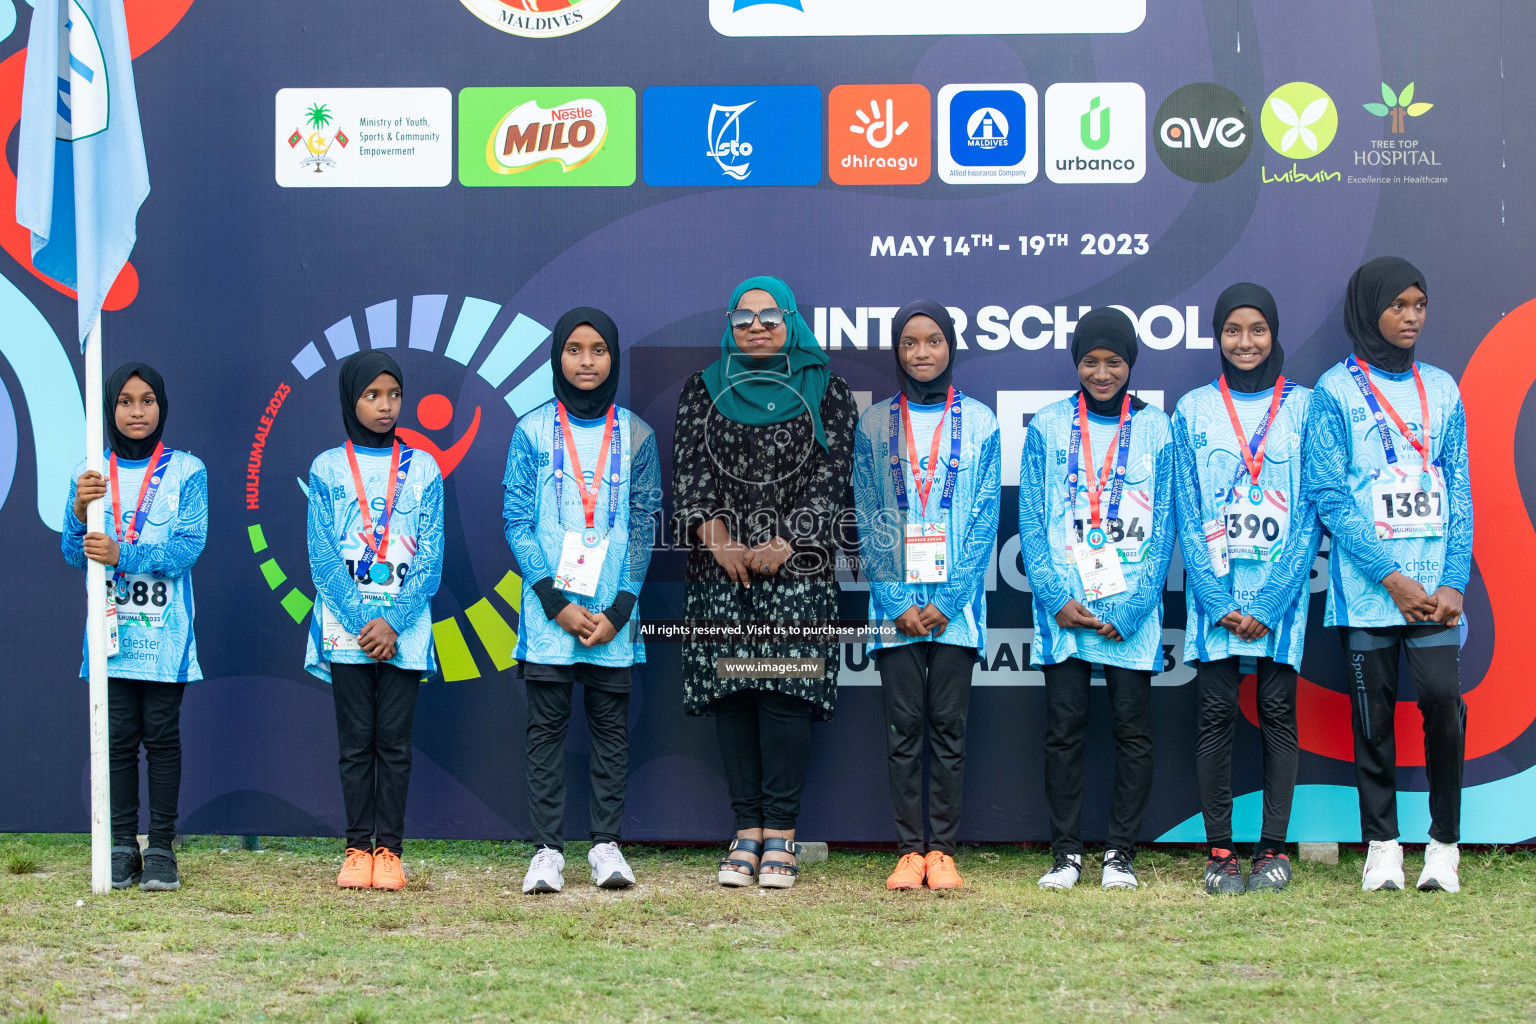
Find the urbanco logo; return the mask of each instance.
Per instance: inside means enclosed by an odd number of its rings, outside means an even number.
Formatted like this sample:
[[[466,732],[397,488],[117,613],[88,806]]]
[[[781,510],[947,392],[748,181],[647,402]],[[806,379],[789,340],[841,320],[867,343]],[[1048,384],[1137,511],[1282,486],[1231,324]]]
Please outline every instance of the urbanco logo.
[[[829,136],[829,174],[836,183],[851,185],[882,184],[917,184],[927,180],[930,172],[932,142],[930,93],[924,86],[913,84],[838,86],[831,91],[828,102]]]
[[[1253,125],[1248,108],[1236,94],[1216,83],[1194,83],[1175,90],[1160,106],[1154,119],[1154,144],[1161,161],[1180,178],[1201,183],[1221,180],[1236,172],[1246,159],[1252,147]]]
[[[1036,177],[1039,163],[1037,94],[1032,86],[1025,84],[970,85],[954,84],[944,86],[939,92],[939,177],[952,184],[1005,184],[1030,182]]]
[[[461,0],[464,6],[482,21],[506,33],[529,38],[546,38],[562,36],[587,28],[613,10],[622,0]]]
[[[1145,158],[1145,92],[1136,83],[1058,83],[1047,88],[1045,100],[1045,142],[1048,178],[1058,183],[1124,183],[1142,180]]]
[[[1311,83],[1298,81],[1282,85],[1267,97],[1261,113],[1260,126],[1267,142],[1275,152],[1292,160],[1305,160],[1320,155],[1332,142],[1338,129],[1338,110],[1331,97],[1319,87]]]

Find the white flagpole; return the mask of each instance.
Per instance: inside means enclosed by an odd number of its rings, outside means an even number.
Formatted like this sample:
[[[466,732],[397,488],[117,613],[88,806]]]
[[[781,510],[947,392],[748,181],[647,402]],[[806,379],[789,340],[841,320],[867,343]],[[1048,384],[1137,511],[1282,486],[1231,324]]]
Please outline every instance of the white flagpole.
[[[92,892],[99,895],[111,892],[111,843],[109,778],[108,699],[106,628],[106,566],[87,558],[89,677],[89,709],[91,808],[91,864]],[[100,312],[96,322],[88,333],[84,352],[85,380],[84,384],[86,468],[102,474],[104,441]],[[87,531],[105,533],[105,500],[99,499],[87,505]]]

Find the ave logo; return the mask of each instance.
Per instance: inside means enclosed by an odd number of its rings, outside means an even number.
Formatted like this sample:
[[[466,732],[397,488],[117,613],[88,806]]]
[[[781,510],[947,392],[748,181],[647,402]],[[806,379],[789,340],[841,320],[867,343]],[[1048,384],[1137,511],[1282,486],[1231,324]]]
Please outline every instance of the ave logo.
[[[1155,147],[1162,162],[1180,178],[1201,183],[1220,180],[1236,172],[1250,153],[1254,133],[1252,117],[1240,98],[1223,86],[1212,83],[1194,83],[1176,90],[1161,105],[1153,122],[1156,127]]]

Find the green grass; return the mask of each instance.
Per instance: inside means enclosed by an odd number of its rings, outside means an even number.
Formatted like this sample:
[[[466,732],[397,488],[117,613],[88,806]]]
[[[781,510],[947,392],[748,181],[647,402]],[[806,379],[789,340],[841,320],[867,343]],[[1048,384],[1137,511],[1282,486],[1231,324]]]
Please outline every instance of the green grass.
[[[35,869],[0,874],[0,1020],[64,1022],[101,1020],[413,1022],[478,1021],[791,1021],[902,1024],[1003,1021],[1462,1022],[1536,1020],[1536,857],[1527,852],[1463,852],[1463,894],[1361,893],[1358,853],[1332,868],[1300,863],[1295,885],[1285,894],[1211,899],[1200,890],[1201,855],[1147,850],[1136,861],[1145,887],[1138,892],[1041,893],[1034,884],[1049,858],[1010,847],[965,848],[957,858],[968,885],[956,893],[888,893],[882,883],[895,858],[888,854],[837,852],[788,892],[722,891],[713,883],[717,850],[627,849],[642,884],[622,894],[594,890],[585,877],[584,846],[572,846],[565,894],[525,898],[518,887],[530,848],[525,844],[438,842],[407,845],[411,886],[401,894],[338,891],[333,882],[341,860],[337,841],[269,839],[263,852],[244,852],[237,840],[200,837],[181,850],[182,892],[89,895],[88,844],[83,836],[0,836],[0,861]],[[1411,882],[1420,857],[1408,856]]]

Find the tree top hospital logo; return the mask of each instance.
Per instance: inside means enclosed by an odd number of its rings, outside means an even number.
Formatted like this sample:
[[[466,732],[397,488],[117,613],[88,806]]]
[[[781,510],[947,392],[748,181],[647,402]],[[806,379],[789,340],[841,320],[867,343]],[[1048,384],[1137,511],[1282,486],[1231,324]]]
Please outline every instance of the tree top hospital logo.
[[[1032,181],[1038,173],[1038,104],[1036,90],[1028,84],[993,85],[950,84],[939,90],[939,173],[942,180],[952,184],[1014,184]]]
[[[1266,141],[1274,151],[1289,159],[1303,160],[1318,156],[1333,142],[1338,126],[1338,110],[1330,96],[1319,87],[1307,82],[1292,82],[1278,88],[1267,98],[1261,113],[1260,125]]]
[[[480,20],[506,33],[529,38],[549,38],[567,35],[589,27],[616,8],[622,0],[461,0],[462,4]]]
[[[1161,161],[1180,178],[1199,183],[1221,180],[1236,172],[1246,160],[1252,146],[1253,126],[1250,113],[1239,97],[1228,89],[1213,83],[1195,83],[1179,88],[1162,103],[1154,119],[1154,144]]]
[[[822,93],[816,86],[785,85],[777,86],[729,86],[647,87],[642,98],[642,173],[646,184],[654,186],[760,186],[817,185],[822,179]]]
[[[1045,99],[1045,143],[1048,179],[1060,183],[1128,183],[1142,180],[1146,155],[1145,92],[1136,83],[1058,83],[1047,88]]]
[[[313,611],[314,595],[307,564],[306,528],[308,468],[315,456],[345,439],[335,402],[338,361],[366,346],[393,354],[409,381],[397,431],[402,441],[435,461],[447,487],[464,494],[499,493],[507,442],[520,418],[553,398],[552,371],[545,354],[550,330],[537,321],[484,298],[421,294],[368,306],[360,320],[348,315],[325,329],[323,343],[307,342],[278,373],[263,409],[247,411],[254,432],[244,463],[246,532],[260,577],[294,623],[304,625]],[[433,635],[444,680],[467,679],[510,668],[517,639],[514,627],[522,596],[522,582],[501,539],[499,514],[486,516],[450,501],[449,550],[469,551],[469,561],[449,559],[435,606]],[[480,650],[471,650],[469,635],[477,637]]]
[[[1381,85],[1383,103],[1374,102],[1363,104],[1363,108],[1377,117],[1391,117],[1391,134],[1401,134],[1405,131],[1406,117],[1419,117],[1433,108],[1434,104],[1426,102],[1414,102],[1415,83],[1410,82],[1399,93],[1395,91],[1385,81]]]

